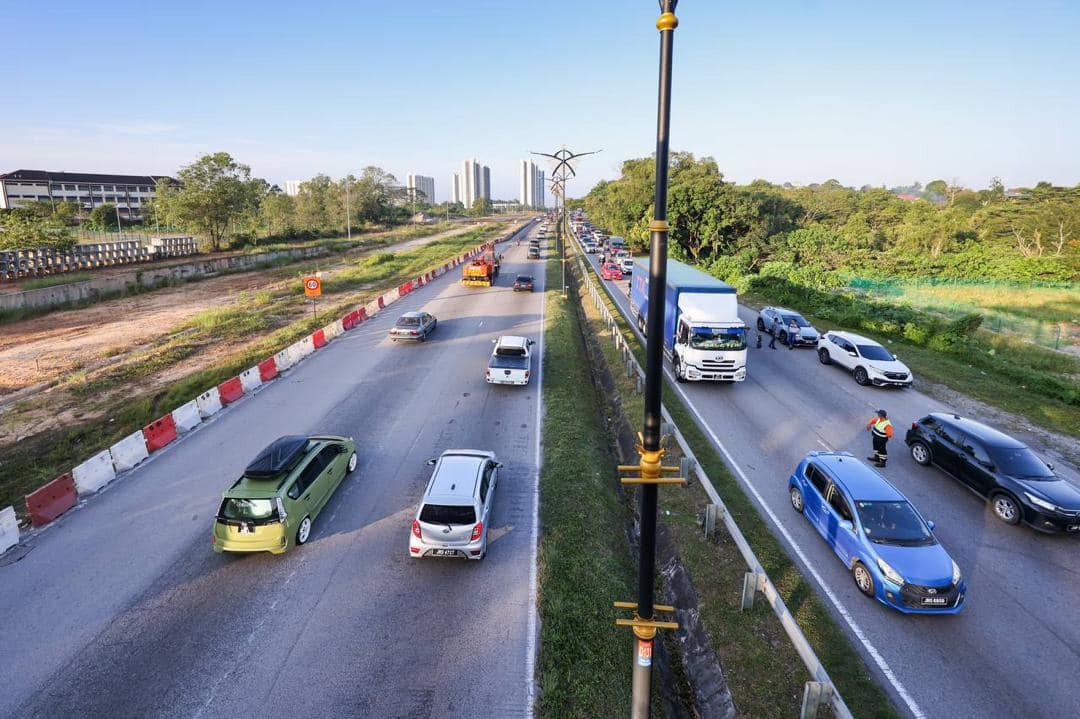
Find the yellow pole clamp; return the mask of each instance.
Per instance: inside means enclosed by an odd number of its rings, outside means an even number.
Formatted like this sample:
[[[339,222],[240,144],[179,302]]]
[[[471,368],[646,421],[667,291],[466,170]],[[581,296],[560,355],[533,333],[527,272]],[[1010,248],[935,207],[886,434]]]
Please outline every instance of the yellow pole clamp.
[[[678,25],[678,20],[674,13],[670,12],[663,12],[656,22],[656,26],[659,32],[668,31],[673,31]]]
[[[616,618],[616,626],[631,626],[635,635],[639,639],[648,641],[654,639],[657,629],[677,630],[679,626],[678,622],[642,619],[635,610],[633,619]],[[615,608],[637,610],[637,602],[623,602],[618,601],[614,602]],[[654,605],[654,612],[674,612],[674,607],[668,605]]]

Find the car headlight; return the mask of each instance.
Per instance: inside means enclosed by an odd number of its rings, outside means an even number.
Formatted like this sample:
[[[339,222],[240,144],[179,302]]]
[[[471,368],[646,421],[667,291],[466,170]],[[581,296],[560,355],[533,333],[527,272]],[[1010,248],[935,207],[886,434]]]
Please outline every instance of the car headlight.
[[[1056,511],[1057,507],[1052,503],[1042,499],[1030,493],[1024,492],[1029,501],[1037,507],[1050,511]]]
[[[877,562],[880,570],[889,581],[902,586],[905,582],[902,576],[886,562],[882,559],[878,558]]]
[[[952,561],[952,583],[955,585],[959,583],[961,578],[961,572],[958,566],[955,561]]]

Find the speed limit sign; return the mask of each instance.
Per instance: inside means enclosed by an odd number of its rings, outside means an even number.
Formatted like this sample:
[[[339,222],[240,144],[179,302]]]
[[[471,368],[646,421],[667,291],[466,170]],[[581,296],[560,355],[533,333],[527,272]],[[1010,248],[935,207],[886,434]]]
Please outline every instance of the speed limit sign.
[[[303,279],[305,295],[311,297],[321,296],[321,279],[316,276],[307,276]]]

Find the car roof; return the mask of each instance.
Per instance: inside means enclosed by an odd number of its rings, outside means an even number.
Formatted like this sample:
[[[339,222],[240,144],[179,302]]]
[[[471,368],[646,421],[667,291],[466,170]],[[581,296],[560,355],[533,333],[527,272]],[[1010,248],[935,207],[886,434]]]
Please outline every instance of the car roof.
[[[271,443],[247,467],[244,474],[229,488],[225,495],[231,497],[264,498],[273,497],[294,473],[304,461],[323,449],[326,445],[342,441],[345,437],[327,436],[284,436]],[[284,453],[291,446],[292,452],[286,460]],[[254,471],[256,476],[249,475],[253,465],[257,465]]]
[[[855,343],[869,344],[882,346],[881,343],[869,338],[847,331],[831,330],[830,334],[841,337]]]
[[[788,308],[777,306],[771,306],[767,308],[781,314],[787,314],[802,317],[801,313],[797,311]]]
[[[398,319],[409,317],[418,318],[420,317],[425,313],[418,311],[410,311],[402,314]]]
[[[844,488],[853,499],[859,501],[874,501],[907,500],[904,496],[880,474],[847,452],[811,452],[806,458],[827,472],[837,484]]]
[[[1015,448],[1026,448],[1025,444],[1019,440],[987,425],[971,419],[952,414],[940,413],[931,413],[931,417],[940,423],[955,427],[967,435],[989,446]]]
[[[516,347],[527,348],[528,344],[528,338],[520,336],[504,335],[498,338],[497,343],[497,347]]]
[[[424,502],[439,502],[448,499],[453,500],[472,499],[484,463],[494,457],[494,453],[475,450],[448,450],[441,455],[425,495]]]

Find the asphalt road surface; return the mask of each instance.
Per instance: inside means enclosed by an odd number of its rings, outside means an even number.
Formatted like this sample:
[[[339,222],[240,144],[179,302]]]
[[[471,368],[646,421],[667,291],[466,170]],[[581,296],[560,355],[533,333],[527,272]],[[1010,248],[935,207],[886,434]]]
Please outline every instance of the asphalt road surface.
[[[160,453],[28,541],[16,556],[0,557],[0,614],[3,628],[0,664],[0,717],[225,717],[254,716],[366,717],[525,716],[531,712],[535,616],[535,549],[543,304],[541,263],[525,260],[525,248],[509,242],[496,288],[463,288],[455,271],[412,293]],[[360,462],[315,522],[310,542],[286,555],[221,556],[211,552],[211,525],[223,492],[257,452],[279,434],[341,433],[356,438]],[[494,449],[502,463],[487,557],[482,561],[410,559],[407,550],[411,519],[431,471],[424,461],[450,448]],[[518,334],[537,339],[533,383],[526,387],[488,386],[483,371],[497,335]],[[400,313],[423,308],[439,318],[438,328],[426,343],[393,345],[385,334]],[[536,272],[537,293],[514,293],[510,287],[516,270]]]
[[[932,411],[952,410],[915,389],[900,390],[858,386],[844,370],[820,364],[813,349],[768,349],[768,336],[762,349],[749,349],[747,381],[734,385],[700,382],[681,385],[677,390],[733,466],[762,514],[827,597],[827,603],[899,707],[917,717],[1080,717],[1080,545],[1075,537],[1042,535],[1024,526],[1008,527],[994,517],[982,500],[937,469],[917,466],[908,454],[902,438],[910,423]],[[786,483],[797,462],[810,450],[846,450],[863,459],[872,450],[865,424],[879,406],[889,412],[896,434],[889,446],[890,461],[883,472],[936,527],[935,534],[961,568],[969,583],[965,609],[957,616],[905,616],[862,595],[844,567],[806,520],[790,507]],[[628,318],[627,282],[604,282]],[[749,327],[755,328],[757,313],[744,307],[740,314]],[[1058,467],[1065,476],[1077,482],[1075,468]],[[595,271],[598,256],[586,255]]]

